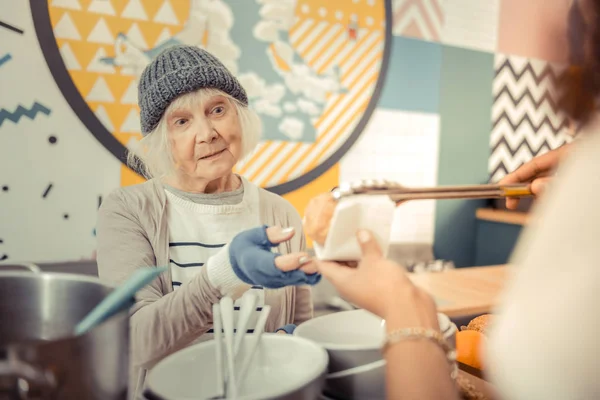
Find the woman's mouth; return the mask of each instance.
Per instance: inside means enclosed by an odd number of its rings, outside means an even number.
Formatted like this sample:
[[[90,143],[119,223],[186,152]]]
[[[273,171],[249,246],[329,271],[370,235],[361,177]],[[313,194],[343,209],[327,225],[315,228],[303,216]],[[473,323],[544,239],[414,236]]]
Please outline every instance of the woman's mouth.
[[[222,155],[226,149],[226,148],[222,150],[215,153],[210,154],[206,156],[199,158],[202,160],[211,160],[216,159]]]

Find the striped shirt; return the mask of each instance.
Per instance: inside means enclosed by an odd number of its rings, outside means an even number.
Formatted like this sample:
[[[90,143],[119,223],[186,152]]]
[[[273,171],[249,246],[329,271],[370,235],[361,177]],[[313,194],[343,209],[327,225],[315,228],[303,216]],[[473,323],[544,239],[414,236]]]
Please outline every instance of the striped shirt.
[[[250,190],[246,191],[243,185],[238,189],[231,192],[212,194],[205,194],[187,193],[168,186],[165,189],[167,197],[167,213],[169,228],[169,259],[174,291],[182,286],[202,269],[209,258],[218,252],[240,232],[258,226],[259,220]],[[284,301],[276,294],[284,292],[277,290],[265,290],[259,286],[253,286],[250,290],[257,295],[257,307],[249,323],[249,328],[254,326],[259,312],[266,301],[266,292],[270,292],[269,301]],[[237,320],[240,299],[234,303],[234,324]],[[203,341],[212,338],[212,329],[199,340]]]

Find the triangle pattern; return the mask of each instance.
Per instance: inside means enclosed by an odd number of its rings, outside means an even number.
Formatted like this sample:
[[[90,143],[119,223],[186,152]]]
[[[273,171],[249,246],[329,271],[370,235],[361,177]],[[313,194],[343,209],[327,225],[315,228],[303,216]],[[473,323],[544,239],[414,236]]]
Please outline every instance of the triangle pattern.
[[[127,0],[110,0],[112,4],[114,9],[115,9],[117,17],[118,16],[120,16],[124,10],[124,9],[127,4]]]
[[[103,75],[113,95],[118,103],[118,100],[123,97],[125,93],[134,79],[130,76],[125,76],[121,74],[113,74],[109,75]],[[127,111],[130,107],[126,107]]]
[[[94,44],[90,44],[84,41],[69,41],[70,47],[77,59],[80,65],[84,68],[92,61],[99,46],[101,45]]]
[[[121,14],[121,17],[126,18],[140,20],[148,20],[148,17],[144,8],[140,0],[129,0],[127,5]]]
[[[171,4],[170,0],[165,0],[163,4],[159,10],[154,17],[153,21],[155,22],[162,23],[170,25],[178,25],[179,22]]]
[[[68,12],[65,12],[59,21],[54,28],[54,33],[56,38],[63,39],[81,40],[81,36],[75,25]]]
[[[152,20],[162,5],[163,1],[165,0],[144,0],[144,6],[146,11],[150,21],[151,20]],[[189,8],[189,4],[188,2],[188,6]]]
[[[114,128],[111,121],[109,116],[105,108],[101,105],[99,105],[96,110],[95,113],[96,116],[100,121],[106,128],[109,132],[114,132]]]
[[[108,26],[104,18],[100,18],[88,36],[86,41],[90,42],[113,45],[115,40],[113,35]]]
[[[97,14],[93,13],[83,12],[70,12],[70,15],[81,36],[84,42],[92,30],[96,25],[98,21],[101,16]]]
[[[137,133],[141,132],[140,121],[140,117],[138,112],[136,108],[132,108],[128,114],[126,118],[121,127],[120,131],[126,133]]]
[[[426,37],[419,26],[415,20],[412,20],[402,33],[403,36],[406,36],[416,38],[422,38]]]
[[[127,89],[123,95],[120,100],[121,104],[128,104],[137,105],[138,97],[138,92],[135,80],[132,80]]]
[[[80,94],[83,96],[91,91],[93,85],[94,85],[96,77],[94,76],[97,74],[92,74],[87,72],[82,69],[78,71],[76,70],[69,71],[69,74]]]
[[[105,73],[110,73],[114,74],[116,71],[114,67],[101,61],[102,58],[106,58],[107,54],[103,47],[99,47],[94,56],[92,60],[88,65],[86,69],[88,72]]]
[[[110,30],[115,36],[119,33],[124,33],[130,28],[132,21],[130,20],[118,17],[106,18],[106,22]]]
[[[114,98],[104,78],[100,76],[97,79],[89,93],[86,97],[86,101],[107,102],[114,102]]]
[[[115,102],[113,103],[105,103],[101,104],[105,108],[113,127],[116,127],[114,132],[115,136],[118,131],[118,127],[122,125],[127,115],[130,110],[130,107]],[[99,104],[89,103],[91,107],[97,107],[101,105]]]
[[[79,63],[68,42],[65,42],[61,48],[60,47],[60,52],[64,63],[67,69],[71,71],[76,70],[81,70],[81,66]]]
[[[138,25],[145,42],[148,46],[149,49],[154,47],[153,44],[157,42],[158,37],[165,26],[163,24],[159,24],[152,22],[144,22],[138,21],[137,24]]]
[[[81,10],[81,5],[79,4],[79,0],[53,0],[51,4],[51,6],[55,7],[72,9],[75,10]]]
[[[142,153],[142,148],[140,142],[137,138],[132,136],[129,139],[125,145],[126,148],[133,153],[138,155]]]
[[[161,32],[154,45],[154,47],[158,47],[159,46],[168,40],[173,36],[169,28],[165,27]]]
[[[192,13],[191,9],[194,9],[195,5],[189,3],[193,2],[185,2],[177,0],[171,3],[178,21],[182,21],[180,26],[188,20]]]
[[[121,67],[120,70],[120,74],[126,76],[133,76],[135,77],[137,75],[135,69],[131,67]]]
[[[113,7],[111,2],[106,0],[92,0],[86,11],[100,14],[104,14],[114,16],[116,15],[115,9]]]
[[[133,23],[128,31],[126,35],[127,37],[135,46],[144,50],[148,50],[148,45],[137,23]]]

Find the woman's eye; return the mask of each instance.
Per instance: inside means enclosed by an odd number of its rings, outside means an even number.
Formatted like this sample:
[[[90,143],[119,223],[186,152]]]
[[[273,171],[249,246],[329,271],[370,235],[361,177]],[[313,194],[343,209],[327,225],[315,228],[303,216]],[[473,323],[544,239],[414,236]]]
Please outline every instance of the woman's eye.
[[[222,106],[218,106],[214,108],[212,112],[214,114],[218,114],[216,115],[223,114],[225,112],[225,108]]]
[[[175,121],[175,125],[178,126],[182,126],[186,124],[187,123],[187,119],[178,119]]]

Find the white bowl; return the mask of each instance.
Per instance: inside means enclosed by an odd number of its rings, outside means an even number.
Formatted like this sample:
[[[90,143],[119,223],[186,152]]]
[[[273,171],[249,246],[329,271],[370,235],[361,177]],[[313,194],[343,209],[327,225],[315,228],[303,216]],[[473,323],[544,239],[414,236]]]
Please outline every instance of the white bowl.
[[[273,334],[264,334],[256,352],[244,383],[238,392],[238,400],[293,399],[311,400],[319,397],[322,391],[324,378],[328,362],[327,352],[321,347],[310,341],[289,335]],[[192,400],[207,399],[216,396],[217,382],[215,352],[215,341],[211,340],[185,349],[175,353],[158,363],[150,372],[147,379],[147,386],[153,396],[168,400]],[[247,346],[243,345],[238,356],[243,356]],[[249,335],[244,338],[244,344],[250,340]],[[236,372],[242,363],[236,362]]]
[[[294,335],[311,340],[325,348],[329,355],[329,373],[337,373],[344,376],[335,379],[327,378],[325,392],[334,397],[351,399],[368,398],[372,400],[385,398],[385,365],[365,371],[349,374],[342,374],[343,371],[373,363],[382,360],[381,347],[385,334],[385,321],[365,310],[353,310],[330,314],[307,321],[295,328]],[[438,320],[441,330],[451,346],[455,347],[455,336],[457,328],[446,315],[438,313]]]

